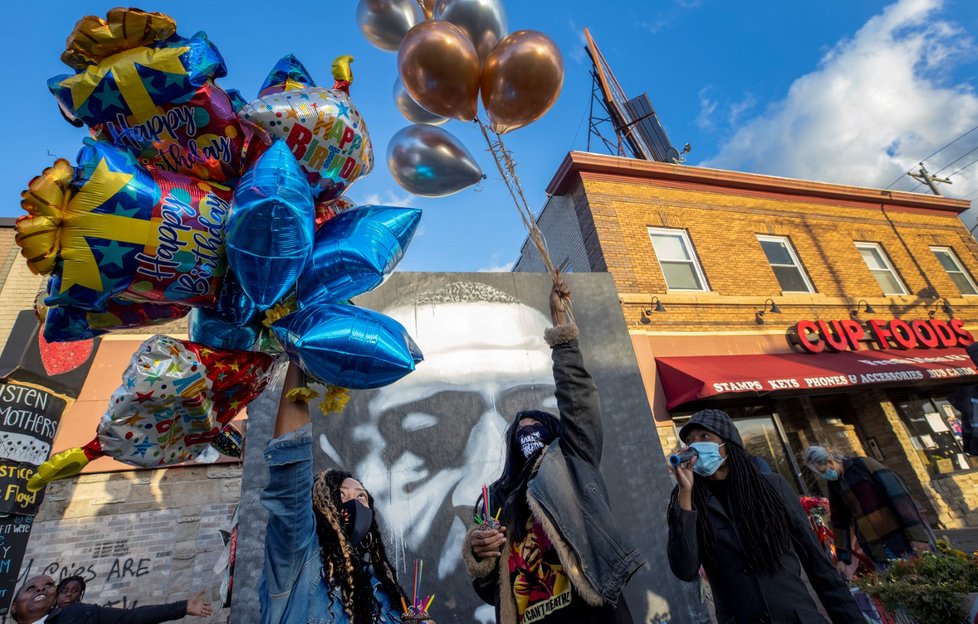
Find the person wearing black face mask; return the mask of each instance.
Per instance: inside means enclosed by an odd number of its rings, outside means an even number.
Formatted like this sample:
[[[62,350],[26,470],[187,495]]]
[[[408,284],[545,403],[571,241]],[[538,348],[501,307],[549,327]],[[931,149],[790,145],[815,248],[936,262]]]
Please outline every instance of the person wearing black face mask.
[[[284,397],[290,389],[301,385],[302,371],[291,364],[286,376],[275,429],[275,437],[266,447],[265,458],[269,468],[269,482],[261,496],[261,502],[269,512],[265,549],[265,561],[259,588],[263,624],[313,621],[334,624],[396,624],[401,622],[401,605],[405,595],[390,564],[373,511],[374,499],[351,473],[327,469],[313,476],[311,437],[308,408],[304,403],[293,403]]]
[[[551,293],[551,315],[554,325],[544,336],[551,346],[559,418],[545,411],[519,411],[506,433],[507,447],[503,475],[488,488],[492,507],[501,506],[499,528],[488,520],[470,530],[463,544],[462,556],[477,593],[484,601],[495,606],[497,624],[630,624],[633,620],[621,593],[626,583],[644,562],[636,549],[623,542],[614,519],[600,467],[603,438],[599,398],[594,383],[584,367],[577,340],[577,327],[564,311],[570,292],[558,277]],[[482,498],[476,504],[476,513],[485,513]]]

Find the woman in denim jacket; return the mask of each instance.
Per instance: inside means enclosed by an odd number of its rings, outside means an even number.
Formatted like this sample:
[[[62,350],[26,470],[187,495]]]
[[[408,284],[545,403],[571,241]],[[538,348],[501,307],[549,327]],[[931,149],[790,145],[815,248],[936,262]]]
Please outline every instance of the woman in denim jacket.
[[[318,623],[325,624],[397,624],[401,622],[400,604],[404,594],[388,559],[372,509],[373,499],[360,483],[348,473],[326,470],[313,477],[311,435],[308,408],[304,403],[291,403],[284,395],[302,382],[302,371],[291,364],[285,378],[275,429],[275,438],[268,443],[264,454],[269,470],[269,480],[260,500],[269,513],[265,545],[265,559],[259,587],[262,621],[266,624]]]

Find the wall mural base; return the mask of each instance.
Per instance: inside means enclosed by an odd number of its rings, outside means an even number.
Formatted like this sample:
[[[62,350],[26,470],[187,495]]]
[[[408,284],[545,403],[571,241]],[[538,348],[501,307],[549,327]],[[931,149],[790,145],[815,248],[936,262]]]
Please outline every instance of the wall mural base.
[[[405,586],[410,584],[414,559],[425,561],[425,593],[436,593],[433,615],[440,624],[493,622],[493,610],[476,598],[460,561],[460,547],[483,483],[494,481],[503,468],[503,434],[515,412],[524,409],[545,409],[556,413],[550,355],[542,336],[549,323],[550,278],[542,274],[516,273],[396,273],[378,289],[357,299],[358,304],[387,314],[402,323],[424,352],[426,360],[411,374],[389,387],[354,393],[344,413],[324,416],[312,407],[317,468],[340,467],[357,475],[374,496],[381,522],[387,526],[388,551]],[[667,530],[665,512],[672,486],[612,279],[606,274],[567,274],[585,362],[601,394],[605,428],[603,470],[621,527],[650,563],[634,576],[625,593],[636,622],[707,622],[695,586],[676,581],[669,570],[666,555]],[[249,407],[250,425],[244,472],[232,618],[258,612],[257,582],[262,563],[265,515],[257,498],[268,476],[261,455],[278,404],[280,380]]]

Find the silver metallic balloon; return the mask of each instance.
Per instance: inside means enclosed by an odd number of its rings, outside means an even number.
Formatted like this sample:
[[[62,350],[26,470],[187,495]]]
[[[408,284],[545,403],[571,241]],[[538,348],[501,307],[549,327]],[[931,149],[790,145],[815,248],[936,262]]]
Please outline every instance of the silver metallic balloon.
[[[450,133],[438,127],[425,124],[416,124],[402,129],[392,137],[387,150],[388,167],[395,181],[404,189],[415,195],[430,197],[440,197],[450,195],[478,182],[485,177],[481,169],[467,149]]]
[[[403,83],[399,77],[395,81],[393,92],[394,102],[398,109],[405,118],[412,123],[419,124],[442,125],[450,119],[435,114],[428,111],[419,105],[410,95],[406,90]]]
[[[424,21],[425,17],[416,0],[360,0],[356,13],[357,21],[364,35],[370,43],[381,49],[389,51],[396,51],[403,37],[415,24]]]
[[[447,21],[454,24],[463,30],[469,37],[478,52],[480,60],[484,61],[489,52],[498,40],[506,36],[507,29],[506,16],[501,0],[436,0],[433,19]]]

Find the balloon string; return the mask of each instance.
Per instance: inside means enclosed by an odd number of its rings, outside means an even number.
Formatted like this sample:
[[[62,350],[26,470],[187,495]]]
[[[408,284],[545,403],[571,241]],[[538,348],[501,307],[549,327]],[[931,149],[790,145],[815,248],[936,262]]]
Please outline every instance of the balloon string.
[[[540,254],[544,264],[556,285],[559,281],[559,272],[553,263],[549,253],[544,235],[537,225],[522,188],[516,168],[516,164],[513,160],[510,151],[506,149],[501,136],[498,132],[493,131],[495,142],[490,138],[489,131],[484,123],[480,118],[476,116],[475,121],[479,126],[488,146],[488,150],[491,154],[524,224],[529,233],[529,237]],[[575,322],[569,299],[562,299],[563,308],[567,318],[571,323]]]

